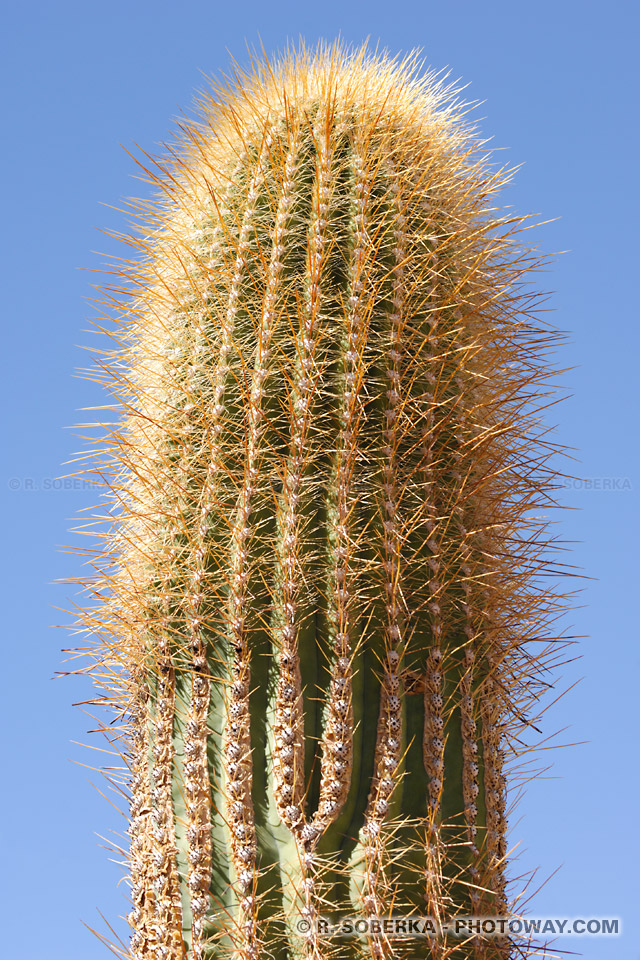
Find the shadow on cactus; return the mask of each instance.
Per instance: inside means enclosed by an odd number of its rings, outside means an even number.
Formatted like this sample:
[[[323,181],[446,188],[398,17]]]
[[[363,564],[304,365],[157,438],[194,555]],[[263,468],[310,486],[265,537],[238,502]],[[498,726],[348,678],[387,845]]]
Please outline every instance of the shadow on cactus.
[[[122,412],[91,467],[102,475],[112,502],[94,577],[85,581],[97,604],[82,617],[93,636],[93,674],[123,723],[118,740],[130,798],[131,945],[116,952],[133,960],[293,960],[297,958],[504,958],[527,953],[505,937],[491,940],[397,939],[375,927],[354,939],[324,936],[320,920],[507,915],[505,766],[525,752],[546,672],[565,645],[549,633],[562,599],[541,588],[540,573],[549,570],[549,536],[535,513],[550,505],[554,474],[543,415],[551,394],[546,356],[559,337],[534,316],[536,301],[524,281],[541,260],[518,242],[526,218],[499,214],[494,197],[511,173],[491,170],[454,92],[416,65],[333,46],[261,64],[203,98],[201,120],[182,125],[179,146],[147,171],[161,196],[137,207],[144,237],[127,239],[137,256],[125,269],[126,294],[108,292],[118,348],[99,363]]]

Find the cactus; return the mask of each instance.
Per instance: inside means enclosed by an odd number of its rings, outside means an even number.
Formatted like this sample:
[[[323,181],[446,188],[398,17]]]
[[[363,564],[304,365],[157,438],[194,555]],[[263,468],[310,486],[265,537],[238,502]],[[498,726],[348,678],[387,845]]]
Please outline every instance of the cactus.
[[[83,616],[92,633],[93,674],[121,720],[118,742],[131,801],[128,861],[131,885],[131,960],[404,957],[506,958],[513,954],[508,940],[391,939],[377,927],[353,940],[324,937],[319,920],[346,917],[501,915],[508,913],[505,764],[522,754],[521,739],[540,695],[545,659],[556,654],[546,629],[558,605],[536,579],[547,560],[548,535],[531,512],[548,501],[550,444],[542,421],[549,375],[545,355],[555,336],[531,313],[535,299],[521,281],[540,259],[516,243],[525,218],[499,213],[493,199],[512,172],[491,170],[462,107],[440,78],[420,74],[415,58],[400,62],[334,45],[261,64],[203,98],[201,120],[182,124],[179,146],[146,171],[161,195],[137,210],[145,235],[126,238],[137,254],[124,269],[126,298],[111,289],[105,301],[117,309],[116,347],[100,363],[122,417],[107,432],[97,463],[112,504],[90,587],[97,604]]]

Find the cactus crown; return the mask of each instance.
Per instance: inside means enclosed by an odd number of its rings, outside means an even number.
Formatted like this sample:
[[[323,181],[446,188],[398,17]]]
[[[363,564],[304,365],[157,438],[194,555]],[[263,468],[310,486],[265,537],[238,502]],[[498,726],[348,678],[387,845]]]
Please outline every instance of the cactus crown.
[[[94,675],[123,718],[121,747],[130,794],[131,958],[419,957],[427,948],[374,936],[353,942],[325,942],[314,927],[318,915],[505,913],[505,763],[521,753],[518,738],[540,691],[545,657],[556,655],[551,641],[540,643],[558,602],[538,587],[548,539],[531,512],[548,501],[550,446],[541,419],[549,374],[543,357],[555,336],[530,315],[533,301],[520,282],[538,258],[515,244],[524,219],[496,213],[493,197],[511,174],[491,171],[453,93],[433,76],[419,77],[416,66],[333,46],[263,64],[202,99],[202,119],[182,125],[179,149],[147,172],[162,194],[139,212],[145,237],[126,239],[139,254],[122,272],[128,282],[114,353],[101,364],[123,414],[107,434],[99,465],[113,503],[90,588],[99,603],[83,617],[93,633]],[[433,948],[433,956],[509,957],[508,942]]]

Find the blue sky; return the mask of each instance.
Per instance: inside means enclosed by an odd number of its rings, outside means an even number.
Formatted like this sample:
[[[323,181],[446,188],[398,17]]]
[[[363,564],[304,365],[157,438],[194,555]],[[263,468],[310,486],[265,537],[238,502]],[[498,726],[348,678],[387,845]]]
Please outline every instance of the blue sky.
[[[224,4],[184,1],[114,0],[104,4],[61,1],[13,5],[4,13],[2,202],[5,323],[3,460],[0,489],[4,510],[5,668],[2,685],[5,788],[1,792],[3,835],[3,954],[13,960],[96,960],[109,954],[82,923],[104,930],[99,910],[122,932],[126,906],[120,873],[100,844],[123,829],[122,818],[92,786],[105,787],[86,765],[100,761],[75,741],[103,743],[85,734],[94,724],[71,703],[91,697],[91,687],[82,679],[51,679],[63,666],[60,648],[70,643],[64,632],[50,627],[68,618],[56,609],[72,601],[72,592],[51,582],[80,573],[81,561],[58,548],[72,539],[73,518],[96,498],[83,484],[55,481],[81,443],[71,427],[84,417],[77,409],[104,401],[96,386],[73,376],[90,358],[78,345],[96,342],[88,331],[94,272],[118,244],[98,230],[127,231],[127,218],[117,210],[123,198],[147,193],[126,150],[153,150],[168,138],[180,109],[191,110],[194,93],[229,66],[230,56],[246,61],[246,42],[275,51],[291,39],[378,40],[394,54],[421,47],[428,64],[470,84],[466,98],[484,102],[475,112],[484,135],[503,150],[497,159],[523,165],[504,201],[552,223],[535,231],[542,252],[565,251],[537,282],[551,293],[553,320],[571,336],[558,357],[569,399],[549,415],[559,441],[575,449],[575,473],[585,480],[562,491],[568,509],[557,520],[556,534],[572,545],[568,560],[585,573],[577,608],[564,622],[568,633],[585,636],[558,680],[559,690],[583,679],[546,715],[544,735],[566,728],[557,741],[585,743],[545,754],[553,769],[532,785],[512,822],[512,840],[522,851],[517,871],[537,868],[536,883],[550,877],[530,910],[534,915],[622,917],[624,933],[620,940],[562,939],[557,948],[591,959],[639,960],[638,896],[638,809],[636,575],[638,496],[637,315],[637,79],[638,5],[630,2],[466,0],[323,1],[305,8],[280,0]]]

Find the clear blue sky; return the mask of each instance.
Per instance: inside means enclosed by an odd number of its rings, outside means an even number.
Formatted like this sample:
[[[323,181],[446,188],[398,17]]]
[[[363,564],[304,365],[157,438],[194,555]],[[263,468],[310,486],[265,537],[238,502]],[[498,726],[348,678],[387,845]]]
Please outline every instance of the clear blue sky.
[[[70,704],[90,697],[89,683],[76,679],[53,680],[69,637],[49,625],[67,619],[53,607],[67,604],[71,592],[50,582],[80,572],[80,560],[56,549],[71,540],[72,517],[95,500],[91,490],[61,488],[53,482],[80,442],[68,428],[83,418],[79,407],[104,402],[96,386],[73,377],[89,358],[77,345],[96,342],[87,331],[94,271],[104,259],[91,251],[118,252],[117,244],[97,230],[126,230],[126,218],[115,209],[123,197],[147,193],[125,148],[151,150],[170,137],[173,120],[204,84],[203,74],[217,75],[261,38],[268,52],[282,47],[288,39],[378,40],[394,53],[421,46],[429,64],[469,83],[467,98],[486,102],[475,112],[484,134],[505,150],[499,158],[523,166],[505,201],[553,223],[536,231],[543,252],[566,251],[539,283],[550,291],[556,323],[571,335],[557,362],[577,368],[562,377],[571,398],[552,413],[558,440],[576,449],[576,472],[591,483],[564,491],[569,510],[558,521],[557,536],[576,543],[568,559],[587,574],[577,610],[564,623],[569,633],[587,636],[576,651],[583,659],[564,669],[559,688],[584,678],[546,717],[544,734],[568,727],[558,740],[586,744],[545,754],[554,768],[532,786],[512,822],[512,839],[523,851],[518,869],[538,868],[539,882],[551,876],[531,912],[556,916],[622,916],[625,932],[620,940],[570,939],[557,944],[590,960],[638,960],[639,829],[637,595],[638,434],[637,181],[638,147],[637,84],[638,6],[635,2],[575,0],[463,0],[323,1],[308,5],[279,1],[223,3],[111,0],[107,3],[26,1],[4,10],[2,200],[4,339],[2,476],[5,629],[2,815],[2,954],[12,960],[95,960],[109,954],[82,924],[103,928],[98,909],[123,932],[124,888],[99,839],[123,830],[122,819],[89,783],[95,755],[73,742],[86,740],[91,721]]]

